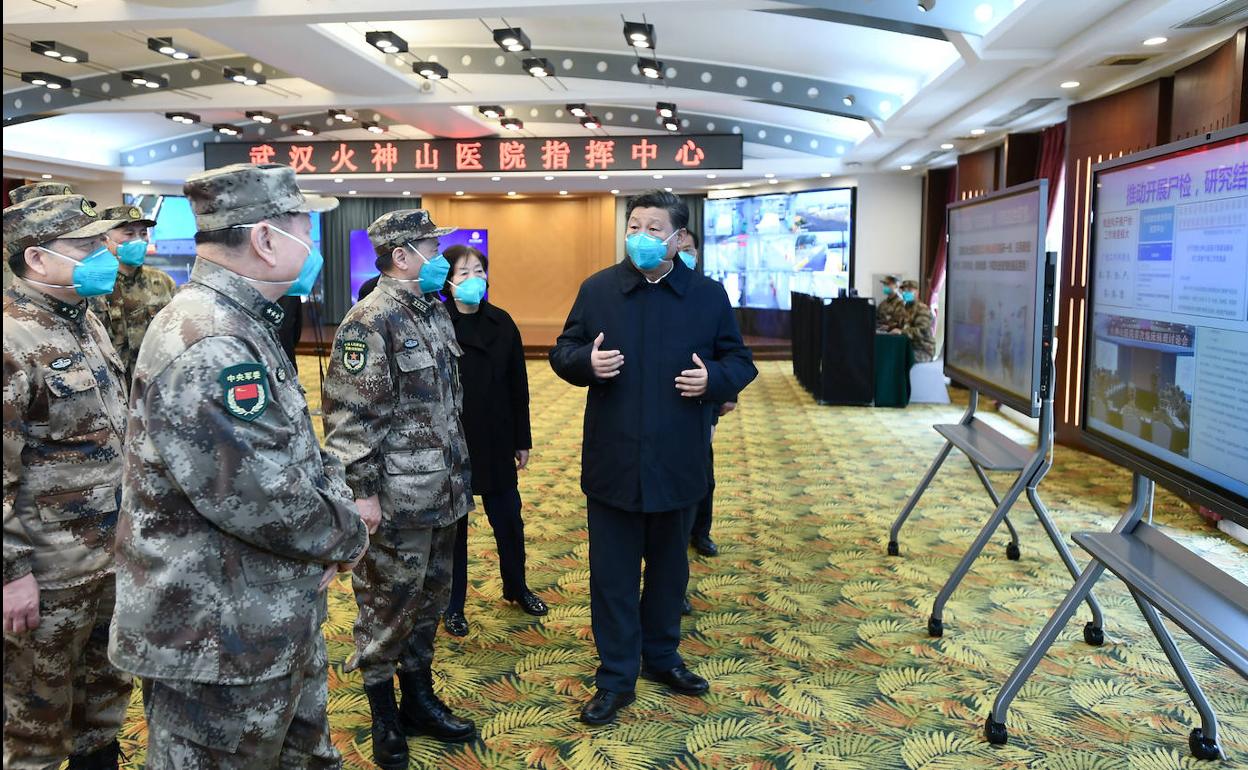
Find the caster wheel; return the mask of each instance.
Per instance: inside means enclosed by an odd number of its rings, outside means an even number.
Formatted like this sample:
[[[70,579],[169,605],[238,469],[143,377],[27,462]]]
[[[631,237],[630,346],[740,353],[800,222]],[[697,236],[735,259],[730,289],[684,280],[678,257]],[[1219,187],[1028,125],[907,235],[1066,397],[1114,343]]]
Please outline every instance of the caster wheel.
[[[889,541],[887,548],[887,554],[890,556],[899,556],[899,545],[897,541]]]
[[[984,734],[989,743],[993,745],[1005,745],[1008,740],[1008,732],[1005,724],[997,722],[995,722],[990,715],[985,721],[984,730]]]
[[[1092,646],[1100,646],[1104,644],[1104,633],[1102,628],[1095,626],[1091,621],[1085,624],[1083,632],[1085,643]]]
[[[927,627],[929,636],[938,638],[943,636],[943,625],[942,620],[933,616],[929,618],[928,627]]]
[[[1019,561],[1021,557],[1021,553],[1017,544],[1012,542],[1007,546],[1006,553],[1008,559],[1014,561]]]
[[[1201,728],[1194,728],[1189,735],[1189,749],[1194,757],[1201,760],[1211,760],[1220,759],[1222,755],[1220,748],[1215,741],[1205,737]]]

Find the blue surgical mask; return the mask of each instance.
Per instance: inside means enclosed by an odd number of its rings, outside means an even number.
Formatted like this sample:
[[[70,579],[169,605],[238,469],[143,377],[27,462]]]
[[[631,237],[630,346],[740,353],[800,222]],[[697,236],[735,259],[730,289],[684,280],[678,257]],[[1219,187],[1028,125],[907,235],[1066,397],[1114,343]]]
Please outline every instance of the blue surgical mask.
[[[909,304],[914,302],[916,298],[915,292],[911,291],[903,291],[901,294],[902,298],[905,303]]]
[[[646,233],[637,232],[630,235],[626,238],[626,250],[631,260],[638,269],[644,271],[652,270],[660,264],[666,258],[668,241],[676,235],[675,231],[665,240]]]
[[[408,248],[424,261],[419,274],[419,282],[422,293],[432,293],[440,290],[445,286],[446,280],[451,268],[450,264],[440,252],[429,258],[425,257],[414,245],[407,244]]]
[[[479,305],[483,299],[487,286],[485,279],[478,276],[472,276],[457,284],[451,284],[454,288],[454,299],[466,305],[473,306]]]
[[[679,257],[689,269],[693,270],[696,266],[696,257],[692,254],[686,251],[682,251],[678,253]]]
[[[884,295],[887,297],[893,294],[893,289],[891,286],[885,285],[882,289]]]
[[[324,263],[324,258],[318,249],[294,235],[270,223],[265,223],[273,230],[297,242],[307,250],[308,254],[304,261],[300,272],[285,292],[285,296],[298,296],[303,297],[311,294]],[[287,281],[270,281],[244,277],[250,282],[265,284],[283,284]],[[234,226],[240,228],[255,228],[257,224]]]
[[[133,267],[141,266],[144,262],[148,244],[146,240],[139,239],[129,241],[117,244],[117,257],[121,264]]]
[[[72,286],[49,284],[27,279],[38,285],[59,288],[73,288],[80,297],[107,295],[113,291],[119,268],[119,261],[106,247],[102,246],[80,260],[43,247],[36,248],[75,263],[72,275]]]

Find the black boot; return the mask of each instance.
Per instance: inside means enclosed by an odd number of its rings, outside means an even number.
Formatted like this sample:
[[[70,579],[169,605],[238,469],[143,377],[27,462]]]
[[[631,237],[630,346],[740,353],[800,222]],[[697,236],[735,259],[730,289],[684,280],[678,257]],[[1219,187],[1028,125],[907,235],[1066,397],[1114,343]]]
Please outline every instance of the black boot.
[[[403,731],[408,735],[426,735],[445,742],[462,742],[472,740],[475,736],[475,724],[471,721],[457,717],[434,693],[431,670],[425,668],[417,671],[400,671],[399,677],[402,693],[400,719]]]
[[[105,746],[86,754],[71,754],[68,759],[68,770],[117,770],[119,762],[120,748],[118,741],[113,741]]]
[[[395,699],[393,680],[365,686],[365,692],[368,699],[372,720],[371,735],[374,763],[385,770],[406,770],[409,765],[409,759],[407,741],[401,729],[398,709]]]

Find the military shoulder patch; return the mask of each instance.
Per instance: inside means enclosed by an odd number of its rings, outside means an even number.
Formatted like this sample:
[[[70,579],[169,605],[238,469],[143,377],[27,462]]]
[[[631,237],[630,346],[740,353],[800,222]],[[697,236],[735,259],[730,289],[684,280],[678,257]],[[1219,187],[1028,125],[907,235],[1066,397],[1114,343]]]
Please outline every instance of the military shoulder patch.
[[[366,342],[357,340],[350,340],[342,342],[342,362],[345,369],[349,372],[354,373],[358,373],[364,369],[367,361],[368,346]]]
[[[245,421],[254,421],[263,414],[269,403],[269,399],[266,368],[260,363],[253,362],[234,365],[223,369],[219,377],[224,389],[223,399],[226,409],[232,416]]]

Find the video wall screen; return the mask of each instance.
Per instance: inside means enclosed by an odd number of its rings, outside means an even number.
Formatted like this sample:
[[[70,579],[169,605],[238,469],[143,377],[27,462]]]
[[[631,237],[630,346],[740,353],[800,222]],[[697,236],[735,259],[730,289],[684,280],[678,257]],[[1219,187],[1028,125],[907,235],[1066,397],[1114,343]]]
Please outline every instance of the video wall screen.
[[[1083,402],[1084,430],[1125,452],[1125,456],[1237,507],[1241,522],[1248,526],[1248,409],[1243,398],[1248,378],[1248,136],[1241,130],[1238,136],[1115,164],[1095,173],[1087,346],[1084,358],[1086,385]]]
[[[849,290],[853,267],[854,188],[846,188],[704,201],[702,261],[707,275],[723,284],[734,307],[790,310],[790,292],[797,291],[821,297],[836,297],[841,289]]]
[[[1048,191],[1046,180],[949,207],[948,214],[948,254],[946,279],[945,370],[948,376],[996,397],[1025,414],[1039,415],[1043,317],[1044,245]]]
[[[368,237],[366,229],[351,230],[349,257],[351,301],[358,301],[360,287],[368,280],[380,274],[375,265],[376,253]],[[473,247],[488,257],[488,229],[460,229],[439,238],[440,247],[444,251],[455,245],[464,245]]]

